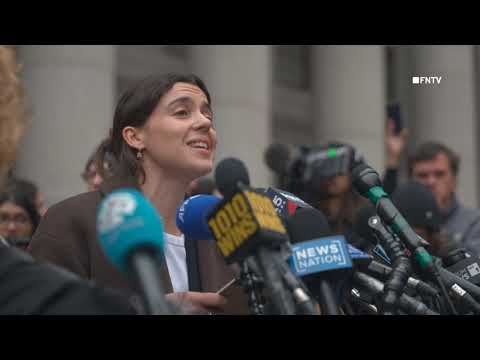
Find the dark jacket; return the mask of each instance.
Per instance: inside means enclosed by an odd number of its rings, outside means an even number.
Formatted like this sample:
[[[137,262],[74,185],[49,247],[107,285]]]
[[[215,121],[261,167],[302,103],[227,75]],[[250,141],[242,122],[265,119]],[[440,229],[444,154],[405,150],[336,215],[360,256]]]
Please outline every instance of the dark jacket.
[[[109,262],[98,241],[96,231],[96,220],[98,207],[104,196],[115,188],[105,184],[100,191],[84,193],[67,199],[51,207],[43,217],[34,235],[29,247],[29,251],[37,260],[50,262],[69,270],[86,279],[94,280],[97,284],[133,293],[137,292],[128,278],[121,273]],[[227,265],[213,241],[196,242],[186,238],[185,242],[187,266],[190,291],[215,292],[237,275]],[[247,298],[242,289],[237,286],[228,298],[229,304],[226,311],[230,314],[248,314]],[[172,285],[166,264],[163,262],[161,270],[163,285],[167,293],[172,292]]]
[[[15,248],[0,245],[0,315],[135,315],[136,312],[133,305],[125,294],[107,289],[96,287],[93,283],[82,280],[75,275],[52,265],[35,263],[29,254]]]

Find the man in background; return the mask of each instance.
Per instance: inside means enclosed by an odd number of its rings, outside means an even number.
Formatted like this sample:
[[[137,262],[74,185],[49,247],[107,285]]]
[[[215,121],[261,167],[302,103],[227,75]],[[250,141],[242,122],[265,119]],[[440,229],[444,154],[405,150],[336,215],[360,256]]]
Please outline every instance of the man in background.
[[[463,247],[477,255],[480,255],[480,211],[476,209],[470,209],[461,204],[457,197],[456,192],[458,184],[457,180],[460,164],[460,157],[444,144],[436,142],[427,142],[420,146],[410,159],[409,164],[409,173],[411,178],[428,187],[433,193],[440,209],[442,228],[446,230],[453,246]]]

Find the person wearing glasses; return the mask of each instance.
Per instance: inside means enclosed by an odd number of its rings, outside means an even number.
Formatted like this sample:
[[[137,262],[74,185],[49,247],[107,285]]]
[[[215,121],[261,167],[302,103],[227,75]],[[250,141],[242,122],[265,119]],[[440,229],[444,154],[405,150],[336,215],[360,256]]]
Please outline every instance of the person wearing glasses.
[[[28,195],[20,191],[18,187],[9,186],[0,193],[0,234],[10,245],[18,247],[22,249],[26,249],[32,236],[35,231],[40,219],[40,215],[35,204],[31,200]]]
[[[1,236],[20,235],[30,235],[34,231],[38,221],[35,215],[35,200],[25,191],[17,192],[30,199],[30,204],[26,206],[21,196],[9,188],[7,176],[15,160],[16,151],[25,128],[26,115],[22,85],[14,49],[10,47],[0,45],[0,188],[1,192],[0,211],[0,268],[0,315],[78,315],[82,314],[95,315],[101,314],[110,315],[135,315],[140,311],[127,295],[111,289],[101,288],[91,282],[86,282],[74,274],[47,263],[36,262],[28,253],[8,244]]]
[[[13,188],[22,193],[29,198],[30,202],[35,204],[38,212],[40,216],[44,215],[48,209],[46,202],[45,196],[35,183],[26,179],[13,176],[8,179],[7,186]]]

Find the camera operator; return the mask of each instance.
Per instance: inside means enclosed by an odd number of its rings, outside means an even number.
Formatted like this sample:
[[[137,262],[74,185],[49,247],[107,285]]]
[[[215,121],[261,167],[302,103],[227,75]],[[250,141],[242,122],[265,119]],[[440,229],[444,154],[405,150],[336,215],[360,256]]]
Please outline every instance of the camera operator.
[[[353,232],[353,223],[356,211],[367,202],[354,191],[351,181],[351,172],[354,167],[364,161],[362,155],[351,145],[338,142],[331,142],[326,145],[310,148],[301,159],[295,169],[296,174],[292,174],[292,178],[301,179],[301,184],[297,179],[296,183],[291,182],[288,191],[290,191],[324,213],[334,234],[343,234],[349,243],[360,249],[368,249],[371,245]]]

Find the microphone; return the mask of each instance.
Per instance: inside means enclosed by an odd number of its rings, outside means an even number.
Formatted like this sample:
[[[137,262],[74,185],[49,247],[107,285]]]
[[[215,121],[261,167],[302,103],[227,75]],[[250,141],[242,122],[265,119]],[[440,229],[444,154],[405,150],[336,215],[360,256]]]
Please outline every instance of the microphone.
[[[229,158],[222,161],[218,166],[215,172],[215,179],[218,187],[224,198],[207,217],[207,222],[213,234],[219,248],[228,265],[235,262],[243,264],[247,258],[252,257],[261,271],[275,307],[281,314],[295,314],[295,303],[306,313],[316,314],[315,308],[299,281],[291,273],[285,262],[285,247],[289,245],[287,232],[270,199],[260,191],[253,189],[248,186],[250,182],[247,169],[241,160]],[[286,291],[286,285],[291,292]]]
[[[370,204],[361,208],[357,213],[356,220],[354,224],[354,230],[363,238],[368,240],[375,246],[372,250],[372,252],[376,257],[380,258],[383,263],[373,260],[368,265],[368,270],[381,276],[386,277],[391,273],[392,268],[388,266],[392,263],[387,253],[381,245],[377,243],[380,235],[387,231],[379,228],[384,226],[383,225],[376,215],[375,210]],[[427,283],[413,277],[408,277],[407,283],[407,287],[425,295],[435,297],[440,295],[437,289],[431,286]],[[373,229],[378,228],[378,232]],[[405,249],[406,253],[409,250]]]
[[[274,143],[269,145],[264,154],[264,160],[268,167],[278,175],[278,179],[279,187],[284,188],[295,193],[304,191],[303,175],[305,155],[309,152],[309,148],[304,146],[295,146],[278,143]]]
[[[323,311],[328,315],[339,315],[337,298],[342,296],[343,287],[339,288],[340,292],[335,294],[331,287],[331,283],[336,282],[340,283],[348,277],[349,269],[352,269],[352,261],[349,255],[347,244],[343,236],[335,236],[330,238],[324,238],[298,243],[292,246],[293,254],[291,258],[291,269],[295,275],[302,278],[307,286],[318,300]]]
[[[265,162],[269,168],[278,174],[282,176],[287,176],[291,174],[291,170],[296,161],[300,159],[302,155],[298,148],[291,146],[279,143],[273,143],[267,147],[264,154],[264,158]]]
[[[347,243],[347,246],[350,257],[355,267],[362,267],[367,266],[367,268],[372,261],[373,261],[373,257],[370,255],[362,251]]]
[[[291,193],[284,190],[280,190],[275,188],[270,187],[264,190],[264,194],[270,198],[278,214],[284,219],[295,214],[298,209],[313,208],[313,207],[295,195]]]
[[[439,315],[438,313],[429,309],[426,305],[419,301],[403,293],[398,300],[398,306],[404,311],[409,314],[416,315]],[[353,281],[358,287],[363,288],[377,297],[382,295],[384,290],[384,286],[382,282],[368,275],[357,271],[353,273]]]
[[[217,197],[209,195],[197,195],[187,199],[177,211],[176,221],[178,227],[186,237],[198,240],[214,240],[214,236],[207,223],[207,218],[213,210],[221,201],[221,199]],[[368,266],[372,261],[372,256],[356,248],[349,244],[347,244],[349,255],[356,266]],[[384,274],[389,271],[383,269],[381,274]],[[386,269],[391,269],[385,266]]]
[[[120,189],[109,194],[100,205],[97,218],[97,232],[100,243],[106,255],[115,267],[132,278],[139,287],[143,296],[147,313],[156,315],[173,314],[173,307],[166,302],[164,290],[161,285],[161,278],[159,272],[159,265],[162,260],[164,244],[164,229],[161,217],[155,209],[140,192],[132,189]]]
[[[440,266],[439,271],[442,278],[447,284],[451,286],[456,283],[467,291],[478,301],[480,301],[480,287],[477,286],[453,273],[441,267]]]
[[[480,285],[480,268],[479,261],[480,259],[476,256],[472,256],[465,248],[461,248],[451,252],[446,256],[442,259],[443,263],[447,270],[468,281],[478,286]]]
[[[248,171],[242,161],[235,158],[228,158],[221,161],[215,171],[215,181],[219,190],[224,197],[211,214],[207,214],[207,222],[213,234],[219,248],[228,264],[244,260],[250,253],[254,252],[259,244],[276,246],[287,243],[288,237],[286,230],[273,205],[269,198],[259,191],[249,187],[250,182]]]
[[[209,195],[198,195],[186,199],[182,205],[177,209],[176,220],[177,226],[186,237],[198,241],[214,241],[215,238],[207,222],[207,217],[222,200],[217,197]],[[250,298],[249,303],[253,313],[259,315],[264,314],[263,298],[260,293],[262,284],[258,267],[254,258],[247,258],[240,268],[240,275],[237,279],[248,294]]]
[[[426,241],[416,234],[391,201],[383,189],[378,173],[366,164],[360,164],[353,169],[352,174],[352,182],[357,192],[361,195],[369,199],[376,207],[377,212],[379,216],[387,225],[391,226],[394,231],[406,244],[412,252],[419,251],[420,248],[424,250],[417,256],[423,269],[432,263],[431,256],[422,248],[429,245]]]
[[[368,241],[373,247],[371,251],[377,260],[378,259],[385,263],[390,265],[391,261],[387,254],[385,250],[379,243],[378,237],[370,226],[369,222],[372,217],[376,216],[375,208],[372,205],[368,204],[359,209],[356,214],[353,225],[353,231],[363,239]]]
[[[185,236],[194,240],[206,240],[213,239],[213,235],[207,223],[207,217],[221,201],[221,198],[211,195],[201,195],[193,196],[185,200],[181,206],[177,209],[176,218],[176,224]]]
[[[407,280],[406,286],[411,289],[417,292],[428,296],[435,297],[440,295],[439,291],[435,288],[427,283],[423,281],[410,276]],[[391,272],[392,268],[374,260],[370,262],[367,268],[368,271],[375,273],[383,277],[387,277]]]
[[[384,287],[384,293],[383,297],[384,311],[385,315],[394,315],[398,299],[402,294],[410,276],[412,273],[412,266],[409,259],[405,254],[405,250],[403,244],[389,231],[383,225],[379,217],[377,216],[373,216],[368,220],[368,224],[373,230],[378,237],[381,243],[386,250],[389,257],[393,259],[392,270],[389,274]]]
[[[323,311],[328,315],[339,315],[338,303],[344,288],[344,284],[352,270],[352,263],[346,241],[343,236],[330,236],[330,230],[327,219],[321,212],[315,209],[302,209],[286,221],[289,234],[293,244],[292,246],[293,254],[290,260],[290,264],[293,272],[302,279],[318,301]],[[332,284],[342,284],[335,293],[332,288]]]
[[[392,271],[392,268],[384,264],[374,260],[372,256],[348,244],[349,253],[355,269],[362,271],[366,270],[381,276],[384,278],[388,277]],[[417,279],[413,277],[409,277],[406,284],[408,288],[421,294],[433,297],[439,296],[440,294],[438,290],[424,281]]]
[[[236,192],[238,188],[238,184],[240,183],[246,186],[250,186],[250,180],[248,172],[244,164],[241,160],[234,158],[225,158],[216,167],[214,176],[216,185],[220,193],[225,197],[232,197]]]
[[[472,310],[475,314],[480,314],[480,304],[474,300],[474,298],[467,292],[461,287],[458,284],[454,283],[450,288],[450,294],[456,299],[457,299],[464,308]]]
[[[476,256],[472,256],[465,248],[461,248],[452,251],[442,259],[444,266],[447,266],[446,270],[467,281],[477,286],[480,284],[480,273],[479,258]],[[473,310],[477,315],[480,311],[480,304],[474,300],[472,296],[457,283],[451,281],[447,281],[450,292],[454,297],[464,305],[464,307]]]

